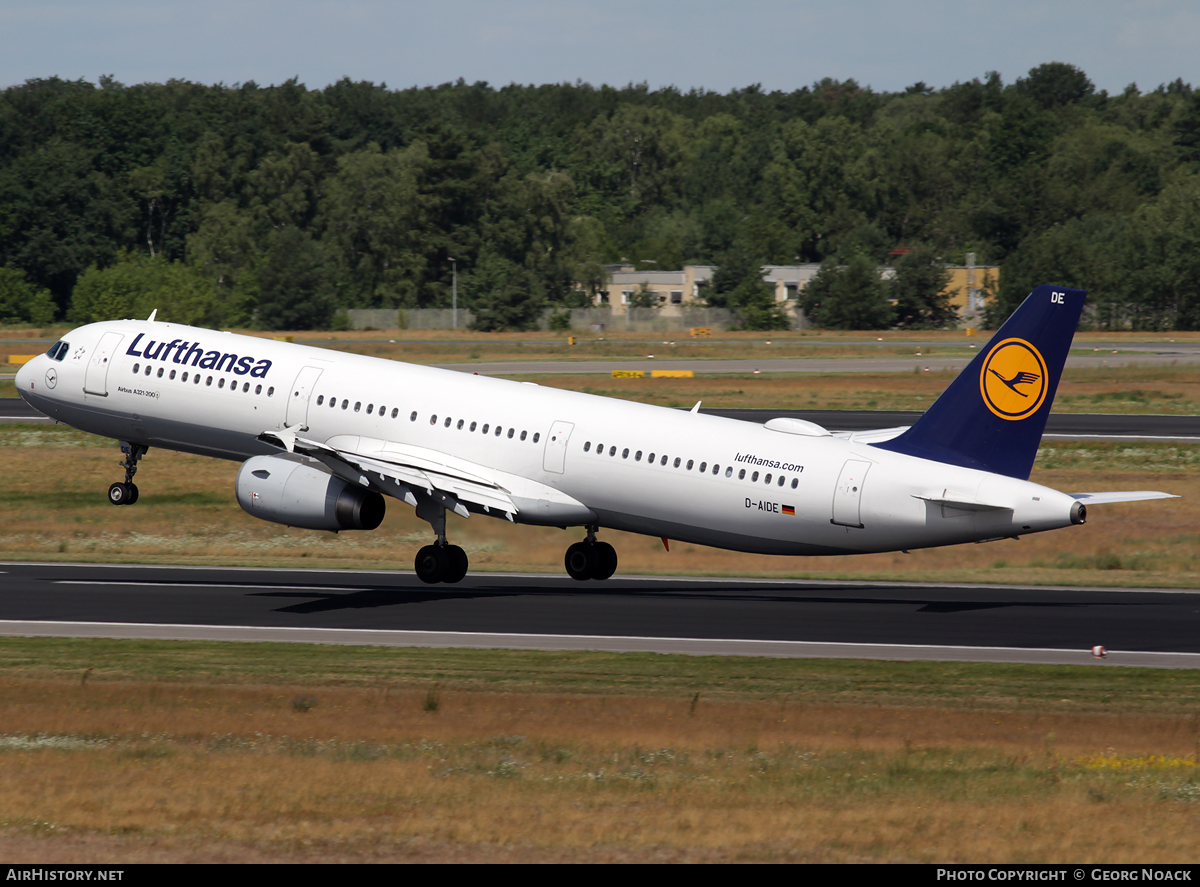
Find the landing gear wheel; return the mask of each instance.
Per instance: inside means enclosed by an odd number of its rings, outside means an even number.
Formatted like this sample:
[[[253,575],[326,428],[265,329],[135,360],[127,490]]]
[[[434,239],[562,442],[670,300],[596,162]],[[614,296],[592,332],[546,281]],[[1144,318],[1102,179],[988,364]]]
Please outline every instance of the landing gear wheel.
[[[118,482],[110,485],[108,495],[110,503],[114,505],[124,505],[133,504],[137,499],[138,495],[136,486],[130,483],[124,483]]]
[[[596,545],[585,542],[576,542],[567,549],[564,561],[566,570],[570,577],[579,581],[583,581],[594,578],[597,571],[598,563]]]
[[[612,546],[605,542],[596,542],[595,547],[597,566],[593,578],[597,580],[606,580],[614,574],[618,564],[617,554]]]
[[[420,549],[416,556],[414,565],[417,576],[422,581],[429,584],[433,584],[443,581],[443,577],[446,573],[449,560],[443,548],[436,545],[429,545]]]
[[[464,578],[468,570],[469,563],[467,554],[461,547],[454,545],[447,545],[443,550],[447,561],[446,568],[442,576],[442,581],[448,583],[457,583]]]

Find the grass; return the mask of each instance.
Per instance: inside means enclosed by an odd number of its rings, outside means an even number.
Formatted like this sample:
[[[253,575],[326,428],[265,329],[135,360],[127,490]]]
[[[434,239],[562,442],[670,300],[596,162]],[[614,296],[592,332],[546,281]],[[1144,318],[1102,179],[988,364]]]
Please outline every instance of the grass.
[[[1200,672],[1137,669],[664,656],[647,654],[560,653],[13,638],[0,642],[0,844],[9,861],[661,861],[1190,862],[1200,785],[1196,763]]]

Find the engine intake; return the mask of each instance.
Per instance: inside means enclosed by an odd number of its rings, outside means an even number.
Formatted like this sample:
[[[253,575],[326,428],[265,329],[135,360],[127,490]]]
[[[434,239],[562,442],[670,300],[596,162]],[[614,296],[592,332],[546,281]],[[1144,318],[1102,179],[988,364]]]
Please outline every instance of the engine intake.
[[[355,486],[297,456],[254,456],[241,465],[236,480],[236,493],[239,504],[249,514],[260,519],[300,528],[337,531],[345,529],[374,530],[382,522],[386,508],[383,496],[376,492]]]

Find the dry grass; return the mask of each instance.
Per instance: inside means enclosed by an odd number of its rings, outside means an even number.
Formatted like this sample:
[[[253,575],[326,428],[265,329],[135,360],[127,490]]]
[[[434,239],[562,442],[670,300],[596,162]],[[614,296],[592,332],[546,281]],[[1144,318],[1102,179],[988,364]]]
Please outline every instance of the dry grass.
[[[442,689],[431,712],[428,688],[206,684],[0,678],[0,848],[9,861],[568,861],[1191,862],[1200,789],[1195,762],[1197,723],[1194,713],[1066,711],[1067,706],[999,711],[815,703],[806,695],[728,700]]]

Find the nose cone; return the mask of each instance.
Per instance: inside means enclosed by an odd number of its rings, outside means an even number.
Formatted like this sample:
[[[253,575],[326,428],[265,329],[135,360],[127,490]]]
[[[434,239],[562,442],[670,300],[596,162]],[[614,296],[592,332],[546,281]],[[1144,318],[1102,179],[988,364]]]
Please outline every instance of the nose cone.
[[[21,366],[16,375],[15,381],[17,392],[23,399],[28,400],[31,389],[31,381],[35,381],[38,366],[40,366],[43,360],[43,356],[39,355]]]

